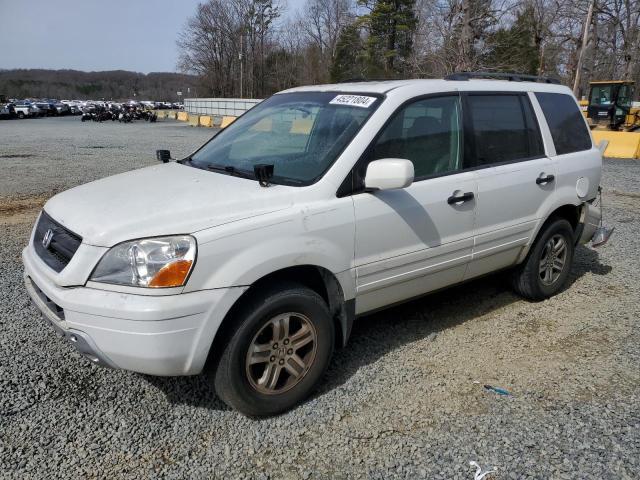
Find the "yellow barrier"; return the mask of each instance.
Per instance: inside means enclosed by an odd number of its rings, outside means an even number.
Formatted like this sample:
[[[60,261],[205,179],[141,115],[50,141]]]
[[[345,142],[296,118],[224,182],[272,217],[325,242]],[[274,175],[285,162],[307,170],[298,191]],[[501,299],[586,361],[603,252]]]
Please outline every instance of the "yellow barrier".
[[[199,125],[205,127],[212,127],[213,125],[213,121],[211,116],[205,115],[199,117]]]
[[[256,132],[267,132],[267,133],[272,131],[272,118],[270,117],[264,117],[259,121],[252,126],[250,130]]]
[[[186,112],[178,112],[176,118],[176,113],[170,111],[166,113],[168,118],[172,118],[181,121],[185,121],[189,123],[189,125],[198,126],[224,128],[232,123],[238,117],[232,116],[222,116],[200,115],[202,116],[194,115],[190,115]],[[159,118],[162,118],[160,113],[159,111]]]
[[[293,121],[290,130],[290,134],[300,134],[309,135],[313,126],[313,119],[311,118],[303,119],[305,118],[299,118],[294,120]]]
[[[232,123],[234,122],[237,117],[231,116],[224,116],[220,125],[220,128],[225,128]]]
[[[599,145],[602,140],[606,140],[609,142],[604,154],[604,157],[634,159],[640,159],[640,133],[602,130],[592,130],[595,144]]]

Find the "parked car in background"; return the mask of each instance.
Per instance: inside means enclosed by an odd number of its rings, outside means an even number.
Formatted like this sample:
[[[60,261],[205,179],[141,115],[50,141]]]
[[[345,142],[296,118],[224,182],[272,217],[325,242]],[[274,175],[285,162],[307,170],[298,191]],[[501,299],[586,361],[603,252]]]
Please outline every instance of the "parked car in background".
[[[58,115],[58,111],[56,108],[55,104],[46,102],[36,102],[36,106],[42,111],[42,116],[56,116]]]
[[[76,104],[71,104],[69,107],[72,115],[80,115],[83,113],[81,108],[80,105]]]
[[[16,117],[16,113],[14,105],[10,103],[6,103],[8,104],[4,104],[0,105],[0,118],[5,119],[9,119],[14,118]]]
[[[36,117],[42,116],[42,111],[34,104],[30,102],[25,100],[20,100],[22,101],[17,101],[14,105],[17,117],[21,119],[29,117],[33,118]]]
[[[58,103],[54,104],[54,106],[57,111],[58,115],[69,115],[71,114],[71,110],[69,105],[64,103]]]

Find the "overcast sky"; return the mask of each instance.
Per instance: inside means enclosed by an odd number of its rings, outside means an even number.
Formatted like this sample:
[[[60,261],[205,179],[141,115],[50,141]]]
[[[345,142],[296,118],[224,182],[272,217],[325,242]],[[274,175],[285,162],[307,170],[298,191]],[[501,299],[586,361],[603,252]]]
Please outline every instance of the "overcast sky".
[[[111,70],[121,69],[141,72],[176,71],[178,51],[175,43],[177,36],[189,16],[193,15],[200,0],[0,0],[0,69],[23,68],[75,69],[88,71]],[[289,0],[289,14],[303,0]]]

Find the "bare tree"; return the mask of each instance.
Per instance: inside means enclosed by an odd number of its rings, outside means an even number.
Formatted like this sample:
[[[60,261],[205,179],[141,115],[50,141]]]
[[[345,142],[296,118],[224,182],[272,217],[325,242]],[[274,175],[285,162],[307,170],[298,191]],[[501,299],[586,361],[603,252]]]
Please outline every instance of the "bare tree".
[[[206,85],[211,95],[234,96],[247,92],[249,96],[264,96],[270,89],[266,85],[265,59],[272,47],[272,34],[275,20],[279,15],[279,6],[272,0],[209,0],[199,5],[195,15],[189,19],[185,28],[180,34],[177,43],[181,51],[178,67],[183,71],[197,74],[206,80]],[[240,91],[240,76],[241,69],[247,86]]]
[[[353,5],[352,0],[308,0],[304,8],[304,14],[299,15],[297,22],[308,39],[308,47],[317,50],[311,54],[318,58],[317,81],[326,81],[328,77],[328,72],[332,62],[335,58],[337,42],[342,31],[353,19]]]
[[[578,94],[584,91],[589,81],[598,78],[632,78],[640,83],[640,0],[437,0],[416,0],[415,6],[411,3],[417,25],[412,31],[409,52],[404,54],[402,76],[439,77],[455,71],[470,70],[502,71],[515,69],[557,76]],[[181,48],[180,67],[183,71],[197,74],[204,78],[210,94],[229,96],[240,95],[239,78],[242,69],[244,86],[243,93],[252,96],[265,96],[274,91],[295,85],[327,82],[334,67],[344,66],[344,58],[336,59],[337,46],[343,31],[348,27],[360,36],[361,42],[354,42],[360,49],[382,40],[371,37],[377,33],[367,26],[367,21],[384,0],[306,0],[302,13],[292,19],[281,19],[282,6],[275,0],[206,0],[187,24],[178,41]],[[376,51],[362,50],[367,61],[384,64],[387,58],[370,58]],[[356,59],[358,55],[348,52],[350,56]]]
[[[590,0],[588,11],[584,23],[582,40],[578,56],[577,64],[575,70],[573,89],[575,95],[579,94],[581,75],[585,54],[590,38],[590,32],[595,4],[595,0]]]
[[[640,1],[636,0],[608,0],[601,5],[600,10],[601,15],[608,24],[608,30],[610,35],[609,48],[611,52],[616,58],[616,63],[611,73],[615,76],[619,76],[627,78],[631,78],[638,60],[640,45]]]

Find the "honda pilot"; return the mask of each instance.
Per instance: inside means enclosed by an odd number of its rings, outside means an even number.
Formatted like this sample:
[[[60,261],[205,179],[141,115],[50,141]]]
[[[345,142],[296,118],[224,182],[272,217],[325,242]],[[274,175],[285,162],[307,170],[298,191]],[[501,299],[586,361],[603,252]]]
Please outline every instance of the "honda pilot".
[[[447,79],[364,82],[294,88],[274,95],[255,106],[189,156],[173,162],[168,151],[158,152],[162,163],[95,181],[55,195],[44,205],[23,255],[25,284],[30,297],[55,329],[84,356],[97,365],[163,376],[206,374],[221,400],[250,417],[285,412],[306,398],[319,384],[336,347],[346,347],[355,317],[499,270],[508,270],[516,292],[533,302],[553,296],[566,285],[577,245],[590,241],[600,224],[600,212],[596,206],[603,160],[570,89],[545,79],[485,79],[459,75]]]

